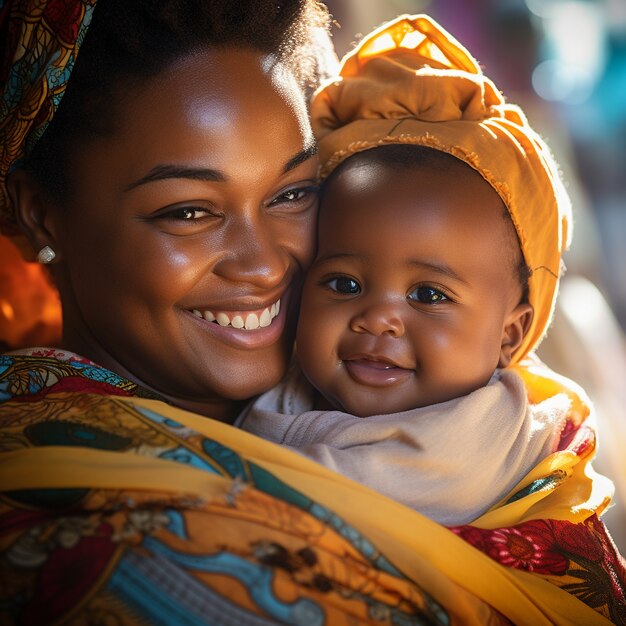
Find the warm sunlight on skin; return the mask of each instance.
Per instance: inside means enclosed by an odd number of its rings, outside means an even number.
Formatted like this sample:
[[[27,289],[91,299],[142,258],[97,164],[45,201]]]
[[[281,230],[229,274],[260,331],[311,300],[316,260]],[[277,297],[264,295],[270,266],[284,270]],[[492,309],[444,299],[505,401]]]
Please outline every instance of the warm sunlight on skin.
[[[123,102],[124,114],[114,134],[88,142],[74,154],[72,203],[50,215],[59,261],[55,266],[65,308],[66,347],[172,398],[177,405],[216,417],[228,412],[228,399],[245,399],[271,386],[282,377],[290,357],[301,279],[312,257],[317,202],[315,149],[308,120],[302,115],[303,99],[294,82],[268,65],[267,58],[254,52],[234,49],[216,49],[199,52],[132,90]]]
[[[468,393],[486,384],[498,366],[504,366],[523,334],[530,315],[529,305],[519,305],[521,288],[513,266],[507,222],[501,198],[481,176],[463,163],[443,171],[427,167],[399,169],[368,162],[346,167],[330,184],[321,207],[318,255],[305,284],[297,340],[298,354],[304,373],[333,406],[359,416],[392,413],[445,401]]]

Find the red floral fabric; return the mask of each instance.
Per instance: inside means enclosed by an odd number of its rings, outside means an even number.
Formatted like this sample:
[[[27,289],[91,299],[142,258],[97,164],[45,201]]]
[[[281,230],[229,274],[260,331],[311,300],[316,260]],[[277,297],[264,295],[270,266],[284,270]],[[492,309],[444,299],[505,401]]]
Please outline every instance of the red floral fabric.
[[[616,624],[626,624],[626,563],[617,550],[603,523],[594,515],[582,523],[578,524],[563,520],[545,519],[532,520],[515,526],[492,529],[481,529],[470,525],[451,528],[454,533],[502,565],[541,575],[554,584],[574,595],[593,608],[599,611]]]

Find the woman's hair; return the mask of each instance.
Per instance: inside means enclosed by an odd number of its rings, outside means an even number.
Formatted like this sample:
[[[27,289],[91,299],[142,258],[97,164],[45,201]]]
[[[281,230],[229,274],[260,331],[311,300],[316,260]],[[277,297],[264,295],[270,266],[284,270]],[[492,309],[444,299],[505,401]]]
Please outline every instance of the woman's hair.
[[[211,46],[253,49],[273,56],[289,66],[300,86],[305,90],[319,79],[319,59],[323,59],[329,16],[325,6],[316,0],[99,0],[72,73],[67,90],[52,121],[25,163],[43,189],[57,199],[62,200],[68,184],[68,157],[73,146],[88,138],[109,133],[115,120],[116,106],[128,86],[153,77],[180,58]]]
[[[374,162],[386,167],[409,170],[426,167],[439,172],[455,172],[454,167],[466,167],[480,175],[477,171],[460,159],[446,152],[426,146],[415,144],[388,144],[358,152],[344,160],[341,164],[336,167],[324,182],[322,188],[322,197],[329,185],[348,164],[352,166],[357,165],[361,162],[370,163]],[[508,241],[505,243],[511,252],[511,265],[520,285],[522,292],[520,303],[527,303],[529,296],[529,279],[532,273],[523,256],[518,235],[507,207],[502,200],[502,216],[507,224]]]

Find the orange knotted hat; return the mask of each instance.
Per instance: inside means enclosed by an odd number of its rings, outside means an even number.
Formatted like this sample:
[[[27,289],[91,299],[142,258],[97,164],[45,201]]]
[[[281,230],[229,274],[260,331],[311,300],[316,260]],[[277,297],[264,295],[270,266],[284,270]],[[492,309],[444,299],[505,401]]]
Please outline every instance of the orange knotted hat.
[[[529,302],[534,308],[534,319],[522,343],[513,356],[512,363],[518,362],[539,344],[551,320],[558,288],[562,254],[569,244],[571,235],[571,204],[560,177],[559,169],[546,144],[530,126],[520,108],[506,102],[491,80],[484,76],[477,62],[463,46],[427,15],[405,15],[385,24],[364,38],[359,45],[342,60],[338,76],[320,88],[314,96],[311,109],[314,130],[318,139],[322,177],[326,176],[340,163],[352,154],[381,145],[403,143],[422,145],[449,153],[470,165],[495,189],[508,209],[517,232],[525,262],[533,272],[529,280]]]

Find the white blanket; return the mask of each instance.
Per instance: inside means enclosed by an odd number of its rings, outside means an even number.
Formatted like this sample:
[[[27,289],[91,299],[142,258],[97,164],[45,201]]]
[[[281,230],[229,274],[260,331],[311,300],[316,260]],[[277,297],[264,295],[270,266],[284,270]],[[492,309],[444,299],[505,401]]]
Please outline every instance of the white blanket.
[[[565,394],[559,394],[538,405],[529,405],[522,379],[512,371],[498,370],[486,386],[466,396],[443,403],[399,413],[361,418],[338,411],[312,411],[315,393],[298,369],[294,369],[285,382],[261,396],[239,418],[237,425],[264,438],[290,447],[328,467],[409,506],[436,521],[449,526],[470,523],[504,497],[537,462],[555,450],[570,402]]]

